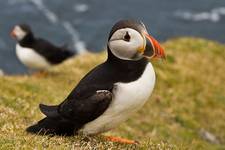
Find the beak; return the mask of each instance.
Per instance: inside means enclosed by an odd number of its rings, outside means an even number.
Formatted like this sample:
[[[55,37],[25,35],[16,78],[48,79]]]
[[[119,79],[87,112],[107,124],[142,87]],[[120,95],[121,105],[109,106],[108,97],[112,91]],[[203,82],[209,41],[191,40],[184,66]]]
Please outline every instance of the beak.
[[[148,58],[160,58],[165,59],[166,57],[164,51],[164,50],[160,45],[158,41],[156,40],[151,36],[147,33],[144,34],[146,38],[146,46],[144,50],[143,55]]]
[[[16,35],[14,29],[10,32],[10,36],[14,38],[16,38]]]

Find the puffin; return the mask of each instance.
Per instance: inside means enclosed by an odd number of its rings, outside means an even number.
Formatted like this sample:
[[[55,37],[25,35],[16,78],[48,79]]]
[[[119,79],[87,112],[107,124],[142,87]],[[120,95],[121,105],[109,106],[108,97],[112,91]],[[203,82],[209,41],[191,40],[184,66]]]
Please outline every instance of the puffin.
[[[45,70],[49,68],[54,65],[60,64],[61,63],[65,60],[75,55],[76,54],[72,51],[68,50],[65,46],[61,47],[58,47],[54,45],[48,41],[44,39],[35,37],[29,25],[25,24],[18,24],[20,25],[15,25],[13,29],[10,34],[13,38],[15,38],[17,42],[16,47],[16,54],[18,58],[24,65],[30,69],[37,70]]]
[[[57,105],[50,105],[39,104],[40,111],[46,116],[44,118],[26,129],[27,132],[43,135],[62,135],[69,136],[78,134],[87,135],[96,135],[110,130],[115,128],[120,124],[128,119],[131,115],[142,107],[149,98],[154,88],[156,77],[154,69],[150,61],[148,60],[158,58],[165,59],[164,49],[160,45],[147,31],[145,26],[142,22],[133,20],[120,20],[112,27],[107,44],[107,50],[108,56],[105,62],[97,66],[85,75],[64,101]],[[135,143],[135,141],[116,137],[109,137],[106,138],[111,141],[126,143]]]

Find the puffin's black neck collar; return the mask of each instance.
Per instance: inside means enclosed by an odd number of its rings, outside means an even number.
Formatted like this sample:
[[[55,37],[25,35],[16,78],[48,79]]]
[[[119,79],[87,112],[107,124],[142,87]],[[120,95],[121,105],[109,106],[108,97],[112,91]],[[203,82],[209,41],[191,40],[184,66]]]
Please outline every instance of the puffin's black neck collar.
[[[119,65],[117,66],[120,67],[127,67],[131,68],[129,67],[139,65],[143,65],[145,66],[148,62],[147,58],[143,57],[142,59],[135,61],[127,60],[123,60],[115,56],[111,51],[109,47],[107,47],[108,57],[107,61],[111,63]]]
[[[21,46],[30,46],[33,42],[35,39],[32,33],[28,33],[23,39],[18,42]]]

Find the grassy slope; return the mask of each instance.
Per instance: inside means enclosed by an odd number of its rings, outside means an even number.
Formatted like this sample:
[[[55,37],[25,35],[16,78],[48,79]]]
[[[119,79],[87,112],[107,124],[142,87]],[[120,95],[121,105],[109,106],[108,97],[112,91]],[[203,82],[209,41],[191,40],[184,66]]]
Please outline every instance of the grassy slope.
[[[35,147],[39,149],[44,148],[50,149],[54,148],[67,149],[82,147],[87,149],[94,148],[98,148],[102,149],[107,148],[137,148],[145,149],[149,147],[155,149],[225,149],[225,70],[224,66],[225,62],[225,47],[217,43],[201,39],[189,38],[182,38],[168,41],[163,44],[168,55],[166,62],[154,62],[155,68],[157,75],[157,84],[150,101],[138,112],[133,115],[133,117],[114,130],[105,134],[114,135],[138,140],[142,143],[138,146],[130,146],[103,141],[100,136],[96,137],[87,137],[79,136],[67,138],[63,137],[47,137],[31,135],[24,132],[25,128],[43,117],[38,108],[38,103],[53,104],[57,104],[63,100],[71,90],[75,86],[85,73],[98,64],[105,60],[106,54],[87,54],[68,61],[62,65],[52,69],[47,77],[42,78],[23,76],[8,76],[0,77],[0,149],[12,149],[17,148],[32,149]],[[215,135],[220,144],[213,144],[204,139],[201,135],[201,130],[207,131]]]

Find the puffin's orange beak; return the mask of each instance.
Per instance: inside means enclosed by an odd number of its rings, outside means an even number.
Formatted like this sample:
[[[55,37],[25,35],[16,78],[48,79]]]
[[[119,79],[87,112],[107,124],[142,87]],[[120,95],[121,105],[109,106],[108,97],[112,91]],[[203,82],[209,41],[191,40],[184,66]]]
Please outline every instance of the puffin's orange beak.
[[[146,45],[143,55],[149,58],[160,58],[164,59],[166,58],[164,50],[160,45],[158,41],[156,40],[151,36],[147,33],[144,33],[144,34],[146,38]]]
[[[10,32],[10,36],[14,38],[16,38],[16,35],[14,29]]]

